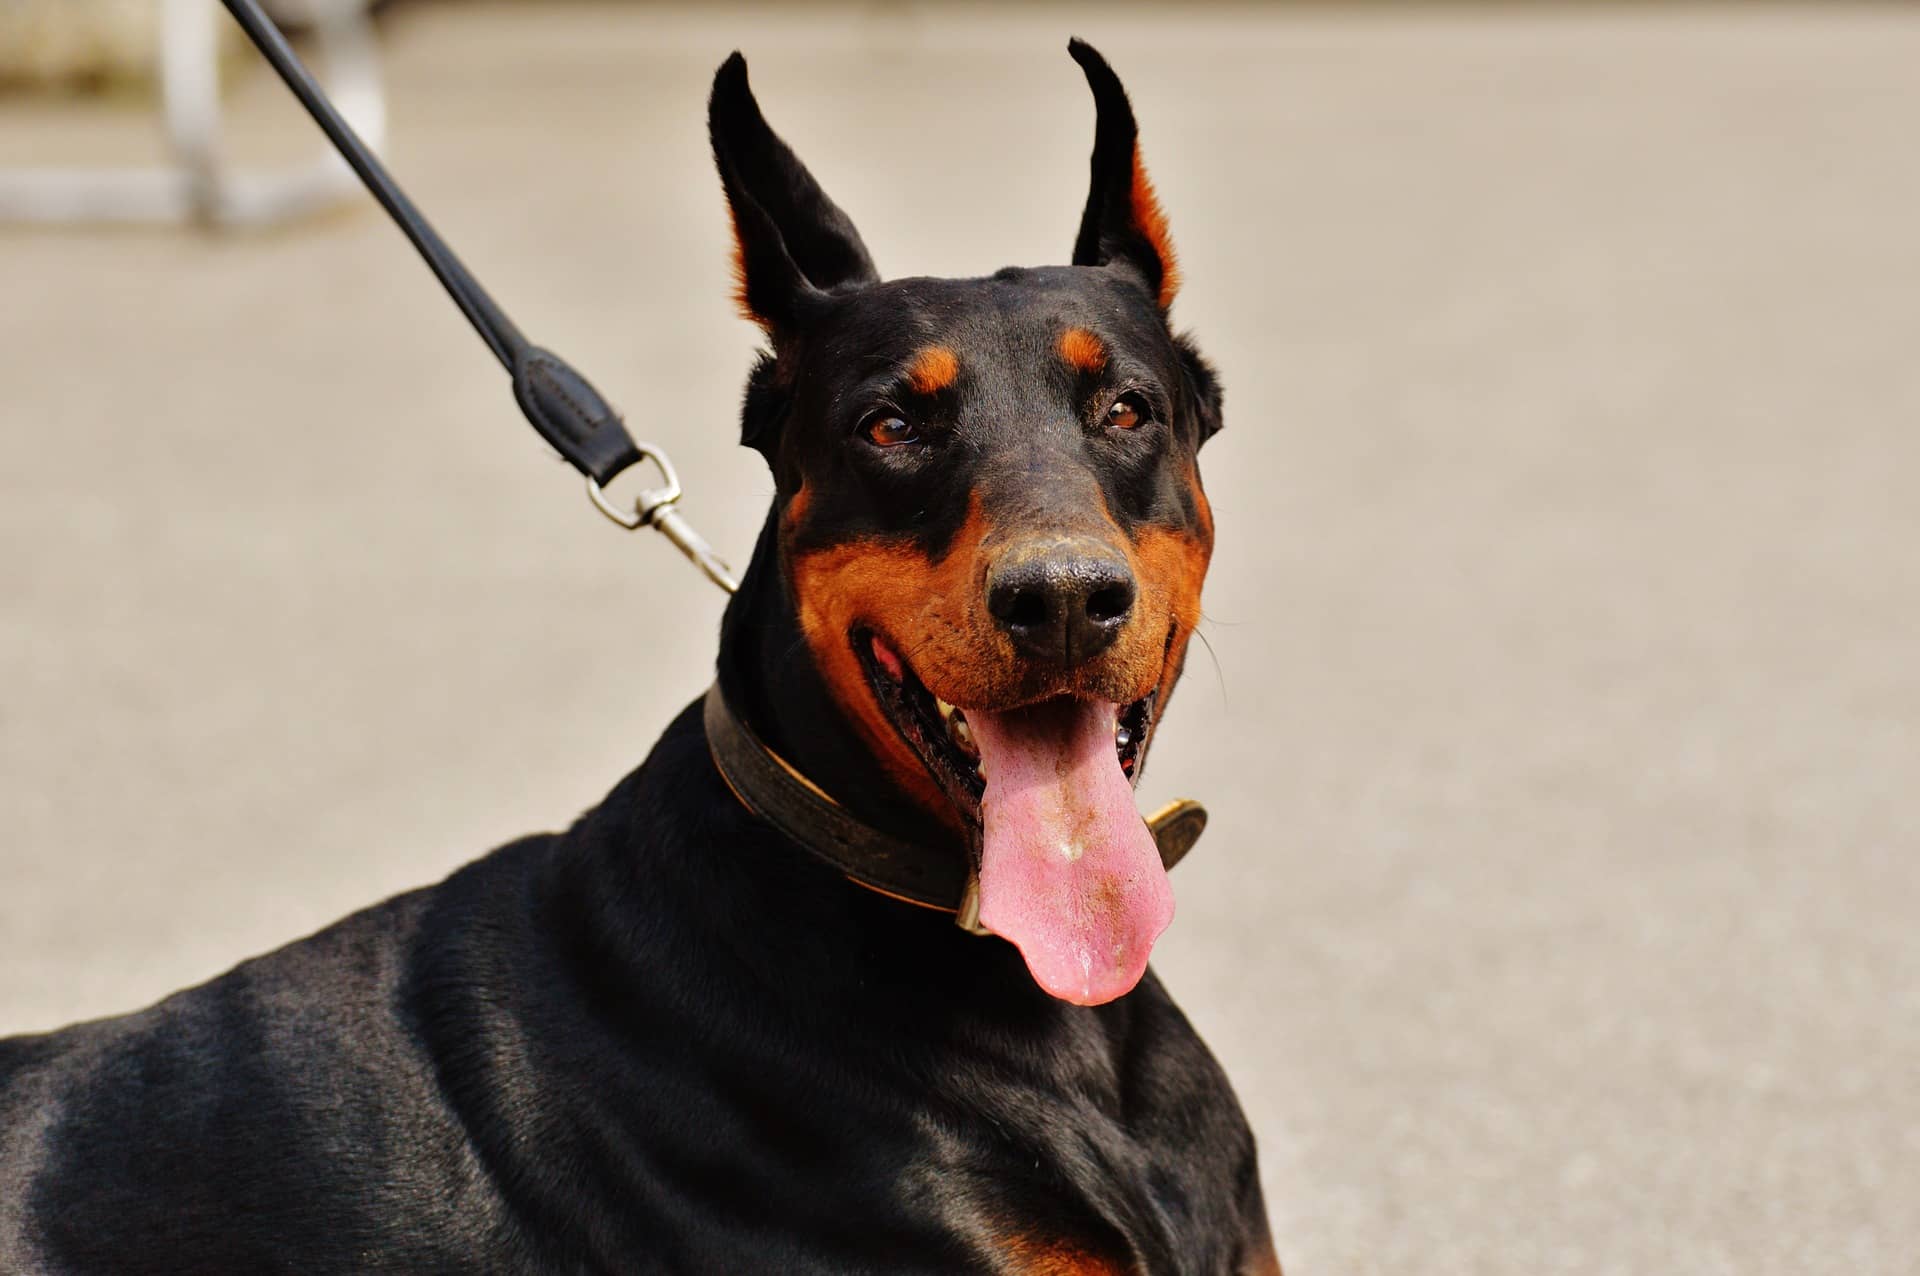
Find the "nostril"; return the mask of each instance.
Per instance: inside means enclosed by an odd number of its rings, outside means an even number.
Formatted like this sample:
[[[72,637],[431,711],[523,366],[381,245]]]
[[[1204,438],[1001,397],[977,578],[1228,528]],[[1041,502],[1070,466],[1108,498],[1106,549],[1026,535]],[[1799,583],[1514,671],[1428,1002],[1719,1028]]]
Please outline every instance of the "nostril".
[[[1087,599],[1086,612],[1089,619],[1099,624],[1107,624],[1123,618],[1130,610],[1134,601],[1134,591],[1130,584],[1116,583],[1094,591]]]
[[[1072,665],[1091,659],[1115,643],[1137,601],[1137,585],[1126,564],[1106,545],[1081,543],[1087,538],[1059,538],[1017,548],[995,565],[988,583],[986,606],[997,624],[1026,658]]]
[[[1007,624],[1016,628],[1035,628],[1045,625],[1049,618],[1049,608],[1045,597],[1037,590],[1021,590],[1014,593],[1003,617]]]

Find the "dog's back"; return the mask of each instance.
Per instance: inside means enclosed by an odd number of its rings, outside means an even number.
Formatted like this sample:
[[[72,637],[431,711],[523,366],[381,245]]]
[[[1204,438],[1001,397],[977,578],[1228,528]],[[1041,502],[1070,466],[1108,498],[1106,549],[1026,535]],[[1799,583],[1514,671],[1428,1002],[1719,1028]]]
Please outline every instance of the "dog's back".
[[[470,1165],[466,1137],[439,1094],[433,1058],[410,1019],[410,970],[436,891],[421,891],[395,898],[135,1014],[0,1043],[0,1271],[272,1271],[359,1251],[391,1271],[447,1268],[443,1240],[472,1235],[488,1187]],[[502,866],[490,858],[466,872],[497,876]]]

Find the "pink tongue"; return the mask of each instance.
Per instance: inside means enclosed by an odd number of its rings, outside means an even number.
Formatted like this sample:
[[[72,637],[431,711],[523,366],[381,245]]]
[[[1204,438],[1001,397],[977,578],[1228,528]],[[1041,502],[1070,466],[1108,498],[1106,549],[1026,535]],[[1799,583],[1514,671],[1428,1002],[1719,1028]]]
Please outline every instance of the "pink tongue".
[[[1003,714],[969,711],[966,715],[984,763],[987,781],[982,801],[983,850],[980,874],[980,922],[1018,947],[1037,983],[1052,996],[1086,1006],[1108,1002],[1130,991],[1143,975],[1152,945],[1172,920],[1174,898],[1156,846],[1135,806],[1132,788],[1120,767],[1114,741],[1117,708],[1111,704],[1062,699]]]

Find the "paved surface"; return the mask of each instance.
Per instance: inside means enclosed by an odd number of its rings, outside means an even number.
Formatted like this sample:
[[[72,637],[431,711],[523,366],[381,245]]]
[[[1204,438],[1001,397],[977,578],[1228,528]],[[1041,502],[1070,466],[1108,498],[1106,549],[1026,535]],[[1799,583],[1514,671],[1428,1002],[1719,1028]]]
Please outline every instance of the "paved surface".
[[[743,558],[769,483],[730,436],[752,336],[727,310],[723,222],[700,131],[706,74],[739,43],[771,114],[864,228],[884,271],[962,273],[1063,258],[1078,211],[1092,111],[1061,44],[1073,28],[1100,42],[1129,80],[1191,282],[1177,308],[1225,370],[1229,428],[1204,456],[1221,537],[1207,638],[1146,787],[1207,797],[1217,826],[1177,881],[1182,911],[1159,965],[1234,1074],[1262,1138],[1275,1227],[1292,1276],[1429,1273],[1910,1273],[1920,1238],[1920,359],[1920,15],[1895,9],[1216,13],[1002,11],[976,24],[903,4],[835,16],[456,7],[401,12],[389,26],[398,166],[462,249],[534,332],[577,357],[682,464],[698,522]],[[613,534],[526,437],[483,353],[384,223],[364,214],[254,238],[0,233],[0,1030],[130,1008],[593,802],[705,681],[721,599],[659,545]],[[137,151],[145,136],[118,106],[74,112],[0,104],[0,161]],[[263,155],[307,139],[268,82],[238,92],[240,145]]]

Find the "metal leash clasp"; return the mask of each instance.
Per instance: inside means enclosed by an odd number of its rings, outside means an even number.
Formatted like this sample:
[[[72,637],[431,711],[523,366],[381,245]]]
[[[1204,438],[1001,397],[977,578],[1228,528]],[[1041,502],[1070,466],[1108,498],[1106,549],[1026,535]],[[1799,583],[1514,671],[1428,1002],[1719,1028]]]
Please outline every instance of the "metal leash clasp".
[[[652,462],[662,479],[660,486],[641,489],[630,511],[622,509],[610,500],[605,488],[589,474],[586,479],[587,492],[595,507],[611,521],[629,531],[648,526],[662,533],[711,581],[730,594],[737,591],[738,583],[728,566],[674,507],[684,493],[676,472],[665,454],[648,444],[635,443],[641,462]]]

